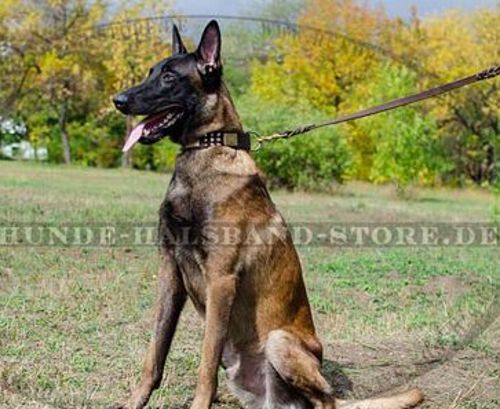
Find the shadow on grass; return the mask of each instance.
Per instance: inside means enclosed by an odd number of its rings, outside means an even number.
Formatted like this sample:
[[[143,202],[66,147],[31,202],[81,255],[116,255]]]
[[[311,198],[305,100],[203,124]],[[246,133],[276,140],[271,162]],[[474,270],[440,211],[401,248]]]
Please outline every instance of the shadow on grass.
[[[346,398],[347,393],[352,391],[353,385],[351,380],[347,376],[337,362],[325,359],[322,366],[322,372],[329,383],[334,387],[336,396],[342,399]],[[191,403],[191,399],[185,402],[173,405],[169,404],[164,404],[160,406],[156,405],[152,406],[148,406],[148,409],[189,409]],[[242,407],[237,403],[237,399],[231,397],[229,402],[216,400],[215,402],[219,404],[225,404],[230,403],[236,407]],[[219,408],[219,405],[215,406]]]
[[[415,202],[426,203],[449,203],[452,201],[450,200],[445,198],[431,197],[422,197],[414,199]]]
[[[340,365],[336,362],[329,360],[324,359],[322,368],[322,372],[329,383],[333,386],[335,391],[335,395],[339,398],[345,398],[348,392],[352,392],[353,386],[352,382],[345,373]]]

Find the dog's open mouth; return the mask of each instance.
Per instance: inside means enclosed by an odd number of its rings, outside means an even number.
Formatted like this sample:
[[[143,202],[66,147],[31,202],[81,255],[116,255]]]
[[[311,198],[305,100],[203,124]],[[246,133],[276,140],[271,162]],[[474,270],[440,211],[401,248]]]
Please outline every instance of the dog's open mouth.
[[[173,127],[182,115],[183,111],[176,107],[171,107],[166,110],[148,116],[136,125],[129,135],[123,148],[123,152],[127,152],[138,142],[146,144],[151,144],[158,141],[167,135],[169,128]]]

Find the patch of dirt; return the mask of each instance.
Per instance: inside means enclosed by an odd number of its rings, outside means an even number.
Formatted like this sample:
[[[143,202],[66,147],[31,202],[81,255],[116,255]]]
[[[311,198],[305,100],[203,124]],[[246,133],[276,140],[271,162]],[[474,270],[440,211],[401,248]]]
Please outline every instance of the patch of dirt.
[[[0,271],[0,277],[11,278],[12,276],[13,271],[12,268],[6,267],[1,270]]]
[[[391,271],[386,274],[385,274],[384,278],[391,281],[400,281],[404,278],[403,277],[398,271]]]
[[[417,384],[426,394],[426,400],[425,407],[455,407],[454,404],[469,402],[488,404],[500,404],[500,395],[498,389],[498,362],[479,353],[468,348],[458,353],[450,360],[437,367],[433,370],[426,373],[417,379]]]
[[[347,288],[340,291],[339,297],[343,297],[347,298],[352,299],[357,303],[363,306],[368,306],[372,303],[372,298],[367,292],[351,288]]]
[[[430,278],[426,284],[421,288],[425,293],[436,294],[442,293],[447,301],[449,302],[457,298],[466,293],[468,289],[466,285],[457,278],[452,276],[439,276]]]
[[[14,408],[33,409],[56,409],[46,404],[29,398],[7,390],[7,389],[0,387],[0,407],[5,407],[4,404]]]
[[[422,293],[435,296],[439,295],[443,297],[447,304],[452,304],[455,300],[469,291],[469,287],[457,278],[450,276],[437,276],[429,279],[426,284],[422,286],[413,284],[409,284],[402,290],[406,296],[410,296],[418,293]],[[391,280],[398,280],[397,273],[393,275],[390,273],[385,277]]]
[[[421,387],[427,399],[421,408],[457,408],[467,402],[472,402],[477,405],[490,405],[495,408],[500,402],[500,392],[498,388],[498,374],[500,370],[500,341],[500,318],[497,317],[494,321],[469,347],[456,351],[426,347],[418,337],[404,337],[389,339],[363,339],[361,335],[359,340],[351,342],[341,342],[325,345],[325,357],[324,372],[330,382],[335,385],[339,397],[360,398],[378,395],[415,386]],[[483,345],[484,349],[476,346]]]

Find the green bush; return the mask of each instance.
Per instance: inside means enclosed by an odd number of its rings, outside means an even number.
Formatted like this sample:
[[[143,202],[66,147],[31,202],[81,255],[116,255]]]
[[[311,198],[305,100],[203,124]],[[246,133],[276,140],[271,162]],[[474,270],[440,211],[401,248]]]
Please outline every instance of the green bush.
[[[72,162],[85,166],[92,166],[109,168],[122,166],[122,148],[126,131],[126,120],[124,116],[113,112],[99,119],[92,117],[74,119],[68,123],[67,128],[71,150]],[[132,152],[132,166],[137,169],[141,169],[165,171],[173,171],[175,160],[179,147],[166,138],[161,142],[151,146],[137,145]],[[55,163],[63,163],[63,151],[59,126],[53,118],[44,116],[38,121],[32,120],[30,128],[32,135],[37,134],[37,140],[45,142],[48,149],[48,161]]]
[[[125,132],[125,122],[123,117],[114,114],[110,114],[104,119],[100,120],[90,117],[86,118],[85,122],[72,122],[68,124],[68,130],[70,141],[72,160],[77,163],[87,166],[107,167],[105,168],[121,166],[121,147],[123,143],[123,136]]]
[[[155,169],[160,171],[167,172],[173,172],[175,165],[176,157],[179,151],[180,146],[171,142],[167,137],[163,141],[153,146],[153,161]]]
[[[254,158],[267,177],[272,186],[290,189],[299,189],[312,190],[327,189],[335,183],[339,183],[343,181],[345,173],[350,163],[350,154],[344,139],[339,128],[330,127],[318,130],[292,139],[274,142],[266,145],[254,154]],[[248,94],[238,98],[236,104],[246,129],[255,131],[265,135],[324,119],[324,114],[307,105],[286,106],[268,102]]]
[[[59,132],[57,126],[51,126],[48,135],[50,136],[45,139],[47,142],[46,147],[47,145],[48,159],[47,157],[48,162],[60,164],[63,163],[63,153],[62,144]]]
[[[100,119],[91,116],[72,120],[67,124],[72,162],[85,166],[92,166],[108,168],[121,166],[121,149],[125,132],[126,124],[123,116],[112,113]],[[40,144],[48,146],[48,161],[54,163],[63,163],[63,151],[60,130],[56,120],[52,117],[45,118],[43,123],[32,116],[29,128],[31,132],[30,139],[35,138]]]
[[[160,142],[153,145],[136,145],[133,150],[132,157],[132,164],[134,168],[138,169],[155,170],[165,172],[171,172],[174,170],[176,157],[179,150],[179,145],[173,143],[167,137]]]
[[[370,175],[370,179],[375,182],[393,182],[402,190],[414,184],[424,184],[431,185],[439,181],[440,175],[451,168],[448,158],[444,156],[442,142],[439,138],[437,131],[437,124],[435,118],[423,110],[421,105],[402,108],[359,121],[358,126],[369,135],[375,147]],[[373,81],[371,95],[367,100],[367,106],[372,106],[383,101],[387,101],[404,95],[408,95],[417,90],[416,79],[416,74],[405,68],[394,67],[389,65]]]
[[[498,204],[493,205],[491,213],[491,215],[493,222],[498,224],[500,228],[500,203]]]

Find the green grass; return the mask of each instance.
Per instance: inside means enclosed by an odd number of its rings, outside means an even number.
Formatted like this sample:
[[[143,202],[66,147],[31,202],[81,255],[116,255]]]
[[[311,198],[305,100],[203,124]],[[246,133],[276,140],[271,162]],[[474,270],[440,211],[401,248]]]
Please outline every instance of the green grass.
[[[419,384],[427,391],[431,407],[491,408],[499,401],[490,384],[498,379],[498,326],[494,314],[464,346],[462,340],[487,312],[499,290],[500,252],[498,247],[436,248],[349,248],[299,247],[319,335],[325,343],[326,358],[339,363],[345,374],[354,384],[353,395],[365,395],[410,381]],[[157,252],[154,247],[79,248],[75,247],[0,247],[0,408],[43,407],[42,403],[61,408],[103,407],[126,395],[129,388],[137,379],[149,337],[157,267]],[[169,176],[145,172],[70,168],[0,161],[0,223],[60,223],[105,224],[125,222],[156,223],[158,206],[166,192]],[[499,207],[498,195],[478,190],[420,190],[413,201],[399,201],[391,188],[352,183],[330,195],[276,192],[272,195],[288,221],[371,222],[405,222],[490,221]],[[190,401],[196,380],[202,324],[189,305],[182,319],[166,368],[164,383],[152,400],[153,407],[180,408]],[[436,367],[420,366],[421,361],[437,356],[448,347],[459,349],[452,361]],[[226,391],[221,387],[223,397],[217,407],[234,408],[239,406],[224,399]],[[482,380],[468,395],[463,396],[480,375]],[[411,370],[402,371],[400,362],[407,363]]]

